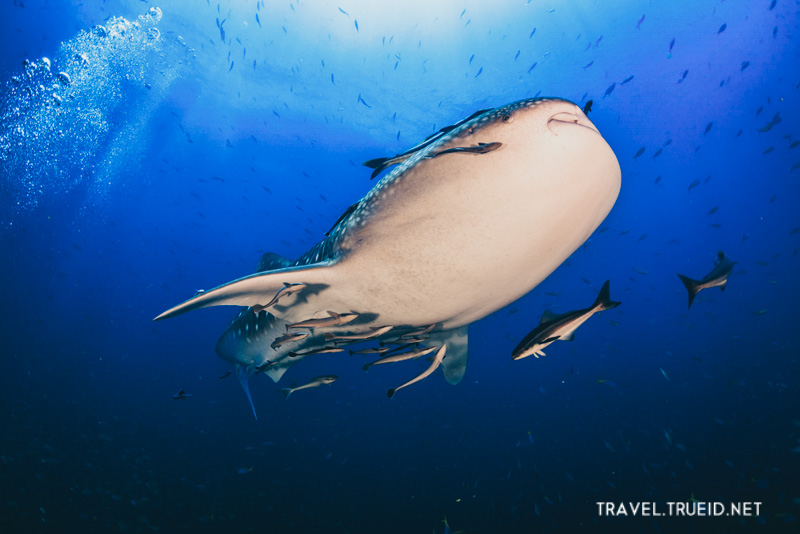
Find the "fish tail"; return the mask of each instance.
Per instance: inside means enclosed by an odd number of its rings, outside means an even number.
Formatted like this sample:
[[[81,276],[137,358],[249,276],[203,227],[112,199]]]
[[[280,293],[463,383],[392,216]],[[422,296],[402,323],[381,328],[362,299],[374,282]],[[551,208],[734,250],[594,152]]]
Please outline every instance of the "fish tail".
[[[396,388],[392,388],[388,390],[387,394],[389,398],[392,398],[394,395],[396,391]]]
[[[383,157],[369,160],[361,164],[373,169],[370,179],[374,179],[378,175],[385,169],[398,161],[393,158]]]
[[[365,371],[368,371],[371,365],[372,364],[366,363],[368,364],[363,365],[362,369]]]
[[[607,280],[602,287],[594,304],[593,303],[593,308],[597,308],[597,311],[602,311],[615,308],[622,303],[618,301],[614,301],[610,300],[610,281]]]
[[[294,390],[295,389],[289,388],[281,388],[279,391],[284,394],[285,398],[289,399],[288,398]]]
[[[690,308],[697,294],[700,290],[700,282],[683,275],[677,273],[677,277],[678,276],[685,286],[688,292],[688,308]]]
[[[374,169],[378,168],[391,158],[382,157],[382,158],[371,159],[362,163],[362,165]]]

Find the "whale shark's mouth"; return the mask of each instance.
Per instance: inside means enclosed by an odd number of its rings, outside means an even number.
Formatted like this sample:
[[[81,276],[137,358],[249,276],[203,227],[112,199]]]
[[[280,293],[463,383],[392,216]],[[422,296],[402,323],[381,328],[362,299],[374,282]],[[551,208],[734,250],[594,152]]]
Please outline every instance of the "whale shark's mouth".
[[[548,119],[547,124],[548,128],[554,135],[558,135],[558,130],[566,125],[583,127],[588,129],[599,135],[600,133],[591,121],[580,111],[576,109],[576,112],[562,111],[557,112]]]

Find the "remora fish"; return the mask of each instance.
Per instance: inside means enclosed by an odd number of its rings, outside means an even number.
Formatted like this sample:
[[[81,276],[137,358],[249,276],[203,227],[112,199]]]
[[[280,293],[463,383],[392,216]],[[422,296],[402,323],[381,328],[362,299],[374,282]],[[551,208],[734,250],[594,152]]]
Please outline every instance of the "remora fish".
[[[434,372],[439,366],[441,364],[447,349],[447,345],[442,345],[438,350],[430,366],[423,372],[420,375],[396,388],[389,389],[387,393],[389,398],[392,398],[397,391],[415,383],[425,378]]]
[[[203,307],[217,305],[262,306],[270,302],[286,284],[306,284],[302,289],[282,297],[268,310],[256,315],[246,310],[231,326],[217,345],[217,353],[247,373],[269,361],[275,362],[263,371],[276,381],[293,361],[283,345],[273,352],[269,345],[291,325],[310,318],[327,318],[327,311],[359,313],[358,317],[345,327],[333,326],[325,332],[355,334],[386,325],[416,328],[437,324],[429,339],[448,346],[448,357],[441,363],[448,382],[456,383],[463,377],[467,356],[467,325],[513,302],[534,288],[587,239],[609,213],[620,191],[621,173],[616,156],[592,123],[576,104],[557,98],[533,98],[482,112],[417,149],[386,175],[338,221],[327,237],[295,261],[273,262],[263,271],[204,292],[156,317],[160,320]],[[469,157],[452,153],[429,157],[454,148],[480,146],[479,143],[501,143],[498,149]],[[322,336],[315,333],[291,348],[296,351],[325,346]],[[520,228],[528,229],[523,239]]]
[[[304,389],[316,388],[322,385],[328,385],[336,381],[338,377],[334,375],[324,375],[312,379],[308,382],[300,386],[289,388],[281,388],[279,391],[285,395],[287,399],[293,392]]]
[[[620,305],[620,302],[610,300],[609,280],[602,287],[595,302],[591,307],[566,313],[561,315],[556,315],[548,311],[544,312],[540,324],[521,341],[512,353],[512,359],[517,360],[532,355],[536,357],[544,356],[543,349],[556,340],[572,340],[576,329],[580,326],[594,314],[598,312],[614,308]]]
[[[280,299],[302,290],[306,287],[305,284],[293,284],[285,283],[284,285],[268,303],[261,306],[254,306],[253,309],[254,313],[259,313],[261,310],[269,308],[276,304]]]
[[[406,352],[391,355],[366,364],[362,368],[367,372],[371,366],[392,363],[414,359],[424,356],[436,350],[436,347],[421,347],[423,348],[416,349]]]
[[[702,290],[707,288],[718,287],[723,291],[725,290],[728,278],[732,272],[733,267],[736,263],[729,258],[721,251],[719,251],[715,266],[712,271],[700,280],[695,280],[681,274],[677,274],[685,286],[688,292],[688,308],[690,308],[697,294]]]
[[[317,348],[309,349],[305,351],[299,352],[291,351],[287,354],[293,358],[304,356],[319,354],[323,354],[343,352],[346,350],[340,347],[319,347]]]
[[[391,325],[389,326],[378,327],[368,331],[358,334],[347,335],[345,334],[340,334],[324,333],[323,338],[327,341],[332,341],[340,343],[345,343],[357,341],[365,341],[380,337],[393,328]]]
[[[492,109],[484,109],[476,112],[452,125],[443,128],[428,137],[422,142],[407,151],[389,158],[378,158],[366,161],[362,164],[368,167],[374,169],[370,179],[374,178],[388,167],[401,163],[420,150],[432,144],[444,135],[451,131],[491,110]]]
[[[310,329],[344,325],[356,319],[359,315],[353,313],[339,314],[328,310],[328,317],[316,319],[310,319],[288,325],[287,328],[308,328]]]
[[[301,332],[299,333],[288,333],[281,336],[277,338],[270,344],[271,348],[275,349],[280,346],[286,343],[295,342],[302,340],[310,335],[308,332]]]

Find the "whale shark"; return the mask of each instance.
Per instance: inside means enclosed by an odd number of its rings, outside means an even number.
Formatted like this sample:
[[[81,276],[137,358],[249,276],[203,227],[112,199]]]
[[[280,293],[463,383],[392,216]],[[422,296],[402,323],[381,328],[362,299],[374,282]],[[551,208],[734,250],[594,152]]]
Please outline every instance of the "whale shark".
[[[222,305],[245,306],[216,345],[218,354],[238,367],[245,386],[248,374],[263,372],[276,381],[292,366],[319,349],[332,348],[336,337],[370,338],[370,332],[383,332],[380,341],[412,340],[418,346],[448,347],[441,365],[448,383],[460,382],[466,368],[468,325],[526,295],[582,245],[610,212],[620,192],[621,170],[613,150],[579,106],[561,98],[532,98],[477,112],[399,156],[367,162],[381,171],[392,166],[367,194],[347,210],[320,242],[295,261],[270,253],[261,259],[258,272],[202,292],[155,317],[161,320],[204,307]],[[310,333],[295,340],[281,336],[294,331]]]

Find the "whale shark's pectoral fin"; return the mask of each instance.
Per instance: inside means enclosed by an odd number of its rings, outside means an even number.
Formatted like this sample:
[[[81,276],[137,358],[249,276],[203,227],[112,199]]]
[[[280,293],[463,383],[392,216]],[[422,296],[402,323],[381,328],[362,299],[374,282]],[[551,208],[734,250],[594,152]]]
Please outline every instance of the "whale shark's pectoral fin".
[[[294,267],[250,275],[201,293],[157,316],[154,320],[160,320],[201,308],[220,305],[253,306],[263,307],[274,300],[277,294],[289,284],[305,284],[305,287],[282,300],[281,306],[290,306],[295,299],[300,299],[319,292],[330,286],[335,277],[334,260],[300,267]],[[273,314],[280,317],[280,312],[270,309]]]
[[[447,345],[447,352],[442,362],[441,366],[446,380],[452,385],[458,384],[462,379],[465,373],[466,369],[468,353],[468,326],[464,326],[457,329],[431,333],[429,339],[426,343],[436,344],[437,342]]]
[[[249,388],[248,381],[247,373],[244,367],[240,366],[238,369],[238,376],[241,384],[243,388],[249,402],[255,419],[257,420],[257,415]]]
[[[285,355],[264,368],[263,372],[276,383],[280,380],[287,370],[290,367],[303,359],[303,356],[293,358]]]

